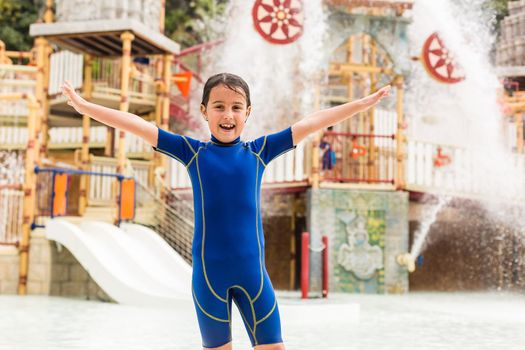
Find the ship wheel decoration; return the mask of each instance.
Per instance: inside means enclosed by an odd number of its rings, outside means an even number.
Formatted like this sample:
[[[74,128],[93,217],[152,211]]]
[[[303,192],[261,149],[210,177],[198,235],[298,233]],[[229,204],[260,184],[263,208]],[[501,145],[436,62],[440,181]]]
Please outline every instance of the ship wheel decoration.
[[[254,23],[256,29],[263,38],[268,41],[275,44],[288,44],[297,40],[301,35],[303,31],[303,24],[304,20],[302,0],[256,0],[252,10],[252,15]]]
[[[454,57],[451,52],[447,49],[442,40],[437,33],[434,33],[428,37],[423,46],[422,53],[422,61],[425,68],[430,75],[435,79],[443,83],[452,84],[457,83],[465,79],[465,77],[460,66],[455,61]]]

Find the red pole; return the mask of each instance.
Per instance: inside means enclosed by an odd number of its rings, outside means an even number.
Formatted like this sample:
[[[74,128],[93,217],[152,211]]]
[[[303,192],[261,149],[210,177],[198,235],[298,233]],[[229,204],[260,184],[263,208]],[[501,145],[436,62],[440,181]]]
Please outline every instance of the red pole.
[[[328,273],[329,275],[328,262],[328,236],[324,235],[323,234],[322,240],[323,246],[324,244],[323,255],[323,267],[322,282],[323,288],[322,295],[325,299],[328,295],[328,284],[329,280]]]
[[[307,299],[308,295],[309,285],[309,232],[303,232],[301,240],[301,283],[302,299]]]

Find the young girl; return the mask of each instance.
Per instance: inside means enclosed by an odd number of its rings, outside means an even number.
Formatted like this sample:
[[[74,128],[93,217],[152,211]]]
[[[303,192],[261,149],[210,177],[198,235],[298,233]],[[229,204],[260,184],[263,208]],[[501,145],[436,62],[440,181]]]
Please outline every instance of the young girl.
[[[63,93],[75,110],[108,125],[140,136],[152,145],[154,149],[174,158],[186,166],[192,182],[194,197],[195,225],[192,253],[193,259],[192,292],[204,349],[231,349],[231,301],[235,302],[242,317],[252,344],[256,350],[280,350],[285,348],[281,336],[280,318],[275,294],[265,267],[264,254],[264,240],[260,209],[260,190],[263,173],[268,163],[280,155],[292,149],[308,135],[338,123],[377,104],[381,99],[389,94],[390,86],[384,87],[375,93],[359,100],[311,114],[281,131],[260,137],[252,141],[242,141],[240,136],[252,110],[249,89],[244,79],[232,74],[222,73],[210,77],[204,87],[201,112],[207,122],[211,135],[211,140],[206,142],[165,131],[132,114],[111,109],[88,102],[81,98],[67,82],[62,86]]]

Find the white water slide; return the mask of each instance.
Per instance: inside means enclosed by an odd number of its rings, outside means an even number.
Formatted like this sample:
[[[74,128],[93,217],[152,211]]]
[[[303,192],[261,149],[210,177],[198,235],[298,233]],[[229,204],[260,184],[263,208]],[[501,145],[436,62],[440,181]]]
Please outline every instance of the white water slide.
[[[103,222],[87,221],[77,225],[60,218],[55,218],[46,222],[46,235],[48,239],[53,240],[63,245],[71,252],[99,286],[112,298],[119,303],[137,305],[186,306],[191,300],[191,266],[166,243],[158,234],[146,227],[134,224],[121,224],[121,228]]]

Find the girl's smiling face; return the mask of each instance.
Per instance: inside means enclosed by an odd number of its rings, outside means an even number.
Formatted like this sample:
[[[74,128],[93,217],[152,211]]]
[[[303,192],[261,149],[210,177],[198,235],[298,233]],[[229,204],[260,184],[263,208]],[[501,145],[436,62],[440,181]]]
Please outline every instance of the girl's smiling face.
[[[234,141],[242,133],[247,119],[251,111],[251,106],[247,107],[246,97],[242,89],[239,88],[234,91],[221,83],[211,89],[207,106],[201,105],[201,112],[206,119],[211,133],[220,141],[226,143]]]

